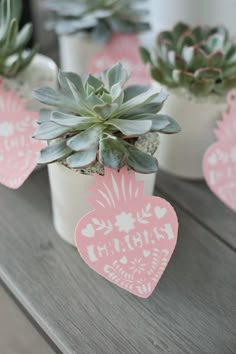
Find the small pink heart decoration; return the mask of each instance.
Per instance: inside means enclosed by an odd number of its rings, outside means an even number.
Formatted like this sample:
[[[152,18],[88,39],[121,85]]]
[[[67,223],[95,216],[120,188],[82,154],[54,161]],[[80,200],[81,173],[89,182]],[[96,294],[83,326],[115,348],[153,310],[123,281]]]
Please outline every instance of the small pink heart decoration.
[[[0,183],[10,188],[15,189],[20,187],[37,165],[37,155],[44,145],[42,142],[32,139],[33,134],[35,129],[35,125],[39,115],[37,112],[29,111],[26,108],[26,103],[15,91],[11,90],[5,91],[4,86],[4,81],[0,77]]]
[[[139,54],[139,50],[140,44],[138,36],[133,34],[120,34],[116,33],[112,38],[110,42],[108,42],[103,50],[93,57],[89,64],[89,72],[94,74],[99,73],[109,67],[118,62],[122,62],[133,74],[128,82],[129,85],[140,83],[138,84],[151,84],[150,76],[147,67],[143,64]]]
[[[75,232],[75,241],[80,255],[89,266],[103,277],[135,295],[146,298],[151,295],[167,266],[176,245],[178,229],[178,222],[176,214],[172,206],[164,199],[152,196],[148,197],[144,195],[144,183],[136,181],[134,172],[128,172],[125,167],[119,172],[105,168],[105,177],[95,175],[96,185],[90,188],[93,194],[88,199],[94,210],[82,218],[77,225]]]
[[[223,119],[217,123],[218,128],[214,131],[219,142],[215,143],[206,151],[203,162],[203,169],[205,178],[208,185],[215,195],[230,208],[236,212],[236,89],[228,93],[227,99],[229,106],[229,110],[223,113]]]

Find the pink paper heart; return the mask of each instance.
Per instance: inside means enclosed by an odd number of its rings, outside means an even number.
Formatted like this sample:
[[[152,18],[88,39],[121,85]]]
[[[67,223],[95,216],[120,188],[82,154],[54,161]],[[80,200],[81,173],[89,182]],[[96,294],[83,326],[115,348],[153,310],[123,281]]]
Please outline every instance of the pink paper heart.
[[[95,55],[92,59],[89,64],[89,72],[92,73],[97,74],[118,62],[122,62],[132,73],[132,74],[128,83],[130,84],[150,84],[150,76],[147,67],[143,64],[139,54],[139,50],[140,44],[138,36],[133,34],[115,34],[110,42],[105,46],[104,50]]]
[[[134,172],[129,173],[124,168],[120,173],[106,168],[105,177],[95,176],[97,185],[90,188],[94,195],[87,198],[95,210],[89,213],[80,220],[76,228],[75,235],[76,245],[81,256],[90,267],[105,278],[126,290],[140,297],[146,298],[150,296],[166,268],[176,245],[178,228],[178,221],[173,207],[165,200],[161,198],[144,196],[143,187],[143,182],[136,182]],[[91,224],[95,231],[93,239],[85,236],[83,230],[91,229]],[[157,207],[161,214],[157,213]]]
[[[39,152],[45,144],[31,138],[35,130],[35,125],[39,115],[38,112],[34,112],[26,110],[26,102],[20,98],[18,94],[12,90],[5,91],[4,86],[4,82],[0,77],[0,183],[10,188],[15,189],[20,187],[37,165],[37,157]]]
[[[223,119],[217,123],[218,127],[215,132],[219,142],[215,143],[206,151],[203,162],[203,169],[205,178],[208,185],[215,195],[230,208],[236,212],[236,91],[232,90],[228,95],[227,99],[230,107],[228,111],[223,114]]]

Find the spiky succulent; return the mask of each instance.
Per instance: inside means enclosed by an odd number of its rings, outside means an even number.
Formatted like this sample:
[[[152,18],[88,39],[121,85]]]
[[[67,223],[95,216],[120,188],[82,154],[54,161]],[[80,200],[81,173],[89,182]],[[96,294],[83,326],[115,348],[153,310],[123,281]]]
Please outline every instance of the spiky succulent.
[[[202,96],[206,96],[212,93],[221,94],[225,94],[227,91],[236,86],[236,45],[229,36],[229,32],[223,27],[219,27],[209,28],[200,26],[191,28],[185,23],[177,23],[171,31],[164,31],[159,34],[157,40],[157,47],[155,53],[151,54],[147,49],[141,47],[141,54],[145,63],[150,63],[151,67],[151,75],[157,81],[171,88],[181,87],[185,88],[195,95]]]
[[[141,8],[139,3],[143,3],[147,0],[53,0],[49,2],[45,1],[46,7],[51,11],[51,19],[49,22],[49,28],[55,29],[58,34],[70,34],[87,31],[94,39],[101,42],[107,42],[111,37],[113,32],[126,33],[136,33],[147,30],[150,28],[149,24],[144,20],[148,12],[143,6]]]
[[[51,163],[57,161],[62,161],[70,168],[82,169],[99,161],[103,165],[118,170],[124,165],[128,165],[130,169],[143,173],[151,173],[157,171],[157,160],[152,156],[137,149],[134,145],[138,137],[150,132],[174,133],[179,131],[179,126],[173,119],[168,116],[157,114],[168,96],[164,92],[158,93],[145,86],[134,85],[123,88],[129,77],[129,73],[122,64],[118,63],[102,73],[100,77],[90,76],[83,82],[80,76],[74,73],[59,72],[59,81],[61,89],[58,93],[47,86],[34,91],[34,96],[41,102],[57,108],[53,110],[45,110],[41,112],[38,129],[35,134],[35,138],[49,141],[48,146],[41,151],[38,162],[43,164]]]
[[[36,46],[33,50],[25,51],[25,48],[29,41],[32,35],[32,25],[28,23],[19,31],[19,24],[21,16],[22,10],[22,4],[21,0],[2,0],[0,4],[0,75],[3,75],[5,77],[15,77],[18,73],[29,65],[37,50]]]

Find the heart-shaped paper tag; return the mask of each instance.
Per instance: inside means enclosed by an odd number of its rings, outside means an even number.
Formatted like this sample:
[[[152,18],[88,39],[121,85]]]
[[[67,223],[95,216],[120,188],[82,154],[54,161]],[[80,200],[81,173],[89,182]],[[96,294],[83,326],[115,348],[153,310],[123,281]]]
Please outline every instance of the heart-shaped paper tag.
[[[203,162],[203,169],[206,181],[211,189],[220,200],[233,210],[236,211],[236,91],[234,90],[228,93],[227,99],[229,106],[229,110],[223,113],[223,119],[217,123],[218,127],[215,131],[218,141],[211,146],[209,148],[205,154]]]
[[[93,194],[88,199],[94,210],[82,218],[77,225],[75,233],[76,244],[80,254],[87,264],[98,273],[110,281],[136,295],[145,298],[151,295],[163,273],[172,255],[177,241],[178,223],[176,214],[172,206],[164,199],[157,197],[145,197],[144,192],[144,183],[135,181],[135,173],[123,168],[119,173],[110,169],[105,169],[105,177],[95,175],[97,185],[90,188]]]
[[[37,112],[29,111],[26,108],[26,102],[19,97],[18,93],[12,90],[5,90],[4,85],[4,81],[0,77],[0,182],[9,188],[16,189],[20,187],[37,165],[37,155],[44,145],[42,142],[32,139],[33,134],[35,129],[35,125],[39,115]]]
[[[139,50],[140,44],[138,36],[133,34],[114,34],[111,41],[107,44],[102,52],[100,52],[92,58],[89,64],[89,72],[94,74],[99,73],[104,70],[118,62],[122,62],[132,74],[131,78],[128,82],[129,85],[136,84],[150,84],[150,76],[147,68],[142,62],[139,54]]]

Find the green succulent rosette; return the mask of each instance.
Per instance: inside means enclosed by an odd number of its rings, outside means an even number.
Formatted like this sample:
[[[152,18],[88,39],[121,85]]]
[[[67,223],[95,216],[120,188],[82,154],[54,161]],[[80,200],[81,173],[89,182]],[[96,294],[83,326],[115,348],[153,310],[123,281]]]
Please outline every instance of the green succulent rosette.
[[[228,91],[236,86],[236,44],[230,37],[229,33],[224,26],[210,28],[197,26],[193,28],[184,23],[177,23],[171,31],[164,31],[159,34],[157,38],[155,51],[151,52],[145,48],[141,48],[140,50],[143,61],[150,64],[150,69],[152,78],[162,84],[170,88],[184,88],[196,96],[207,96],[211,94],[216,94],[223,95]]]
[[[34,96],[41,102],[55,108],[41,111],[39,125],[34,137],[48,142],[48,146],[41,151],[38,162],[44,164],[60,161],[71,169],[83,169],[98,162],[102,165],[118,170],[126,165],[131,169],[141,173],[152,173],[157,171],[158,165],[156,158],[149,154],[142,151],[135,145],[138,139],[148,133],[155,132],[170,134],[178,132],[180,128],[173,118],[158,113],[161,109],[167,97],[166,93],[153,91],[149,87],[137,85],[125,86],[129,78],[129,73],[122,64],[118,63],[103,72],[99,78],[91,75],[84,81],[78,74],[59,72],[60,91],[56,91],[49,87],[40,88],[34,92]]]
[[[72,34],[80,32],[85,32],[90,34],[93,39],[99,42],[108,42],[114,32],[123,33],[139,33],[150,29],[150,25],[145,19],[149,12],[144,7],[147,0],[52,0],[51,2],[45,1],[45,6],[50,12],[49,20],[47,24],[47,27],[56,31],[59,35],[64,34]]]

